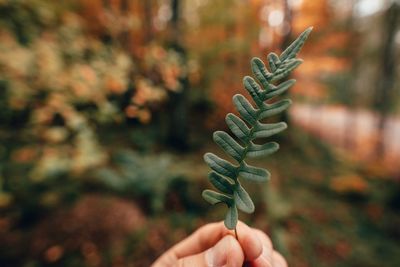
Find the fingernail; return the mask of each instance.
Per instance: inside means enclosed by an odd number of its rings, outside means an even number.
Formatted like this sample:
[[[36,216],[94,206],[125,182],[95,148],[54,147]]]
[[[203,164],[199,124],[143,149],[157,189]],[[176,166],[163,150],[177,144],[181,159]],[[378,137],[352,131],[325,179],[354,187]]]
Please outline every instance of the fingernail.
[[[207,264],[208,267],[224,267],[226,264],[227,259],[226,254],[227,248],[229,248],[229,244],[231,236],[226,236],[218,242],[215,246],[207,250],[205,254],[205,260]]]

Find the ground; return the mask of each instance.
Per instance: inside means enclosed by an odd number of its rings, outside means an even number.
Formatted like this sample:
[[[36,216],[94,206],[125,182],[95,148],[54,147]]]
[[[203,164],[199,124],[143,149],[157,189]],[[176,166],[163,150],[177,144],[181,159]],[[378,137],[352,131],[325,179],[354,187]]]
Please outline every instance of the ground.
[[[269,183],[257,184],[243,183],[255,200],[256,212],[252,215],[240,214],[240,219],[252,226],[266,231],[271,237],[278,250],[286,256],[290,266],[319,266],[374,267],[382,266],[395,267],[400,266],[400,249],[399,180],[378,171],[372,172],[353,162],[348,161],[345,156],[332,152],[328,147],[295,128],[280,141],[282,149],[270,158],[255,160],[254,165],[267,167],[273,175]],[[206,151],[219,152],[215,144],[210,144],[201,149],[185,154],[166,152],[162,156],[169,159],[166,167],[170,176],[167,181],[167,188],[151,195],[152,187],[142,187],[151,193],[138,196],[123,194],[101,194],[95,190],[85,193],[77,202],[51,212],[31,228],[14,230],[7,218],[1,219],[6,230],[2,234],[3,246],[20,246],[20,250],[2,250],[2,256],[7,266],[16,266],[22,255],[30,259],[22,266],[148,266],[158,255],[205,223],[222,220],[226,209],[222,206],[211,207],[200,198],[201,191],[211,185],[206,181],[207,167],[202,160],[202,154]],[[155,195],[163,193],[161,205],[152,206],[148,203]],[[21,251],[26,247],[29,252]],[[14,251],[10,256],[7,251]],[[157,154],[150,157],[157,158]]]

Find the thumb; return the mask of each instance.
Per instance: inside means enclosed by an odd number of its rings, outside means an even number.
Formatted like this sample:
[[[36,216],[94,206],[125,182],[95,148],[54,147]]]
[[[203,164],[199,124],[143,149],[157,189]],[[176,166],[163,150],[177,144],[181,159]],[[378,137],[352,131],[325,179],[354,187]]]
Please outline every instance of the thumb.
[[[196,266],[203,267],[242,267],[244,260],[244,255],[241,247],[237,240],[231,235],[226,235],[228,236],[223,237],[220,241],[208,250],[198,254],[179,259],[177,266],[184,267],[192,267]]]

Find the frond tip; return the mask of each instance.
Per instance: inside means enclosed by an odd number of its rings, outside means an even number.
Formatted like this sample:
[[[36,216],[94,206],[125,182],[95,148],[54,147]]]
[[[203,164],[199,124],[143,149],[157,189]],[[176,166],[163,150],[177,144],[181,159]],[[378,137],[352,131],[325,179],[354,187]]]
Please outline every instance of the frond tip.
[[[228,229],[235,229],[238,219],[238,209],[246,213],[254,213],[255,207],[250,196],[242,186],[239,179],[242,178],[246,180],[257,182],[267,181],[270,177],[270,173],[265,169],[252,166],[245,162],[246,157],[257,157],[271,155],[279,149],[279,144],[275,142],[269,142],[262,144],[256,144],[252,141],[261,138],[266,138],[276,134],[286,129],[288,125],[284,122],[274,123],[263,123],[262,120],[280,113],[288,108],[292,102],[288,98],[271,103],[266,101],[281,95],[294,85],[296,81],[292,79],[275,84],[286,77],[304,61],[296,58],[312,30],[311,26],[300,34],[298,38],[286,49],[279,55],[270,52],[267,57],[269,71],[261,59],[255,57],[251,61],[251,68],[255,78],[248,76],[243,77],[243,84],[256,106],[249,102],[247,98],[240,94],[233,96],[233,102],[240,116],[228,113],[225,120],[234,137],[223,131],[214,132],[213,139],[223,151],[235,160],[238,164],[233,164],[226,160],[219,157],[212,153],[206,153],[203,158],[212,170],[208,176],[210,183],[222,193],[210,190],[203,191],[202,195],[204,199],[212,205],[220,203],[226,204],[228,208],[224,223]]]

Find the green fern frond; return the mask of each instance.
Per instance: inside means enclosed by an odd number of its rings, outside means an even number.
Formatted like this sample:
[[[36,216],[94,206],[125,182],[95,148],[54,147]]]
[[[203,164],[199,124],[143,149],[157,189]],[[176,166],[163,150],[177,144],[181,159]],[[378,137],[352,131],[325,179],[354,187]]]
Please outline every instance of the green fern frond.
[[[270,155],[279,149],[279,144],[275,142],[269,142],[261,145],[253,143],[254,139],[270,137],[286,129],[288,125],[284,122],[274,123],[261,123],[263,119],[279,114],[290,106],[292,100],[286,99],[270,103],[265,102],[282,94],[295,84],[295,80],[291,79],[278,84],[273,84],[286,77],[297,67],[301,64],[303,60],[295,59],[313,28],[307,29],[279,56],[272,52],[267,56],[269,71],[261,59],[255,57],[251,61],[251,67],[256,80],[249,76],[244,76],[243,83],[245,88],[255,103],[254,107],[242,94],[233,95],[233,102],[240,116],[229,113],[226,117],[226,122],[236,139],[224,131],[215,131],[212,138],[222,150],[237,162],[234,164],[211,153],[204,154],[204,160],[212,170],[208,177],[211,183],[219,192],[208,190],[203,191],[202,195],[205,200],[211,204],[224,203],[229,207],[225,219],[225,226],[229,229],[235,229],[238,219],[238,209],[246,213],[254,212],[255,206],[249,195],[240,183],[239,178],[257,182],[267,181],[271,174],[265,169],[252,166],[245,162],[246,157],[258,157]]]

